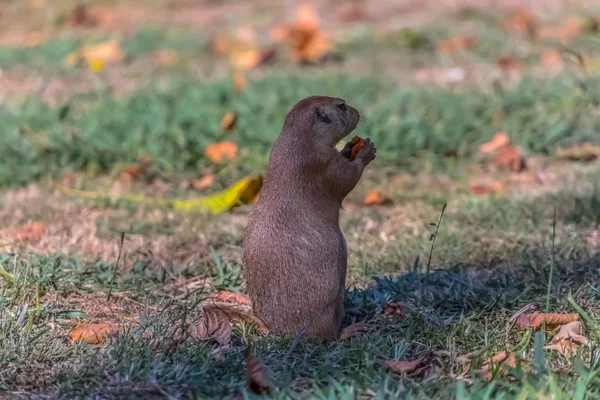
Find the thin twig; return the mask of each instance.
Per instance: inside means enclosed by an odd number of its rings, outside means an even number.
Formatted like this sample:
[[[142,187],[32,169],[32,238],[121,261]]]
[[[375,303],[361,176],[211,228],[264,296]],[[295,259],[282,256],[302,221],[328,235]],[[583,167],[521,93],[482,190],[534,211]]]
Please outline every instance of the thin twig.
[[[121,232],[120,248],[119,251],[117,260],[114,271],[109,284],[109,291],[107,297],[107,301],[109,301],[111,297],[113,287],[113,283],[118,269],[121,257],[122,251],[124,244],[124,240],[125,232]]]
[[[444,203],[439,220],[437,224],[430,224],[436,226],[435,233],[430,236],[430,241],[432,242],[429,254],[428,261],[426,269],[426,273],[424,281],[421,286],[421,291],[420,295],[421,301],[422,303],[423,301],[424,288],[428,281],[428,275],[429,275],[432,256],[435,244],[439,230],[444,214],[445,210],[447,206],[447,203]]]

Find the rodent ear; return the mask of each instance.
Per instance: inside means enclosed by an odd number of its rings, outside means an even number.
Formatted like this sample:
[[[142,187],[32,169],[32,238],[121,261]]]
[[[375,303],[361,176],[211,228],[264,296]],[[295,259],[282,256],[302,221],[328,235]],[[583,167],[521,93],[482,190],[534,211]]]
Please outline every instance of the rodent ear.
[[[330,123],[331,121],[330,117],[319,107],[317,105],[315,108],[315,114],[317,119],[325,123]]]

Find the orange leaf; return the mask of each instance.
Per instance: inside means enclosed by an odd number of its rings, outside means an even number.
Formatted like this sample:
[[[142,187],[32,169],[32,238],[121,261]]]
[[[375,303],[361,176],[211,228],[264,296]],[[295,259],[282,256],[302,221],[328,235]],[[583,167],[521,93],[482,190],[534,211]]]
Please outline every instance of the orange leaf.
[[[211,161],[216,164],[220,164],[233,159],[237,158],[237,146],[235,143],[227,142],[223,142],[221,143],[217,143],[207,146],[205,153],[206,157]]]
[[[499,150],[495,156],[494,160],[498,165],[507,166],[514,172],[520,172],[526,169],[526,163],[524,158],[522,154],[515,147],[511,146],[506,146]]]
[[[600,146],[596,146],[589,143],[584,143],[584,144],[565,149],[560,149],[560,148],[556,150],[556,156],[559,158],[566,159],[574,161],[593,161],[600,158]]]
[[[381,191],[377,190],[371,190],[366,196],[363,201],[363,206],[369,206],[384,205],[389,204],[392,202],[390,198]]]
[[[552,49],[544,49],[541,54],[541,64],[543,68],[550,70],[561,70],[564,64],[563,59],[559,51]]]
[[[410,361],[402,360],[398,361],[394,360],[388,360],[383,363],[384,367],[388,368],[394,372],[398,374],[410,374],[413,372],[424,362],[425,358],[424,356],[421,356],[415,360]]]
[[[583,28],[583,24],[579,21],[572,17],[568,17],[562,25],[541,28],[538,32],[539,36],[545,38],[556,39],[562,42],[563,44],[573,37],[579,36],[582,32]]]
[[[121,178],[124,180],[128,181],[133,180],[138,180],[141,178],[142,174],[142,169],[137,165],[132,164],[126,166],[121,174]]]
[[[517,359],[514,353],[505,351],[504,351],[494,356],[489,360],[483,363],[481,369],[485,373],[484,375],[485,379],[492,379],[492,370],[497,367],[501,372],[502,375],[506,375],[509,371],[509,369],[517,368]]]
[[[234,113],[230,112],[229,112],[222,118],[221,125],[222,129],[228,131],[233,129],[234,128],[237,121],[237,117]]]
[[[402,318],[406,317],[406,310],[403,303],[401,302],[390,302],[392,303],[387,303],[384,307],[384,313],[383,311],[384,316],[390,317],[393,316],[398,316]]]
[[[199,179],[192,182],[192,186],[197,189],[200,189],[205,188],[210,186],[214,183],[215,179],[214,175],[207,175]]]
[[[502,192],[505,190],[505,186],[500,182],[495,181],[490,179],[480,179],[473,181],[469,182],[469,189],[472,194],[477,195],[482,195],[492,193]]]
[[[349,160],[352,161],[355,159],[360,149],[365,146],[365,141],[361,138],[358,136],[354,136],[351,141],[353,144],[350,157]]]
[[[586,345],[589,342],[587,338],[581,335],[581,324],[578,320],[561,326],[559,331],[551,340],[552,344],[544,347],[545,349],[558,351],[566,357],[570,357],[572,353],[576,351],[580,344]]]
[[[99,343],[105,339],[109,334],[113,333],[117,330],[117,326],[107,323],[100,323],[96,324],[82,324],[76,327],[70,334],[71,340],[75,343],[83,342],[91,344],[95,344]]]
[[[239,92],[240,92],[244,91],[246,84],[246,79],[244,73],[241,71],[236,71],[234,75],[233,82],[234,89]]]
[[[469,36],[458,36],[445,40],[439,41],[436,46],[438,52],[442,54],[448,54],[453,53],[460,50],[470,49],[474,47],[476,43],[475,37]]]
[[[11,236],[14,241],[23,241],[36,242],[42,239],[45,228],[44,224],[41,222],[34,222],[32,223],[28,223],[20,226],[13,232]]]
[[[191,336],[197,339],[202,339],[211,338],[218,342],[221,346],[226,345],[231,341],[232,327],[227,315],[222,311],[215,309],[204,309],[199,318],[194,322],[190,328],[190,332]]]
[[[567,324],[574,321],[577,321],[579,317],[577,313],[569,314],[551,314],[535,313],[533,314],[523,315],[517,318],[517,324],[523,328],[532,328],[535,330],[539,330],[545,321],[546,329],[553,329],[559,326]]]
[[[223,301],[230,302],[247,305],[251,305],[251,300],[246,297],[240,294],[229,291],[220,291],[209,296],[209,298]]]
[[[360,333],[365,333],[372,330],[373,326],[367,323],[363,322],[357,322],[350,325],[343,329],[340,335],[340,340],[351,338],[356,336]]]
[[[535,36],[538,28],[539,23],[535,15],[529,10],[524,7],[519,8],[513,13],[502,21],[501,25],[508,31],[515,31],[522,34],[527,34],[531,36]]]
[[[491,153],[509,144],[509,140],[508,135],[504,132],[497,132],[494,136],[492,140],[481,145],[480,146],[480,153],[484,154]]]
[[[519,70],[520,66],[518,62],[513,58],[508,56],[502,56],[497,59],[497,64],[500,69],[505,72],[509,72]]]
[[[248,345],[245,350],[244,357],[247,369],[247,382],[248,388],[252,393],[260,395],[263,394],[269,395],[271,391],[265,368],[252,354],[250,346]]]

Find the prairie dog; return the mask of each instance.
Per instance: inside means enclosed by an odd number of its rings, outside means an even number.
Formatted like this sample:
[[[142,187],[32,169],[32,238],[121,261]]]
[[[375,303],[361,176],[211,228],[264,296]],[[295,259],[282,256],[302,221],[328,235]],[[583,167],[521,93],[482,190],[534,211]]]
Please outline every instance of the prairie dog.
[[[336,150],[335,145],[355,129],[360,119],[360,113],[341,99],[313,95],[298,102],[287,115],[281,132],[272,149],[259,199],[250,214],[244,237],[243,261],[249,294],[255,315],[263,321],[272,333],[295,336],[308,326],[305,337],[317,336],[323,339],[337,339],[344,313],[343,304],[347,263],[347,249],[344,237],[339,227],[339,217],[342,201],[357,184],[366,166],[375,158],[376,148],[368,138],[353,162],[348,159],[353,144],[349,141],[341,152]]]

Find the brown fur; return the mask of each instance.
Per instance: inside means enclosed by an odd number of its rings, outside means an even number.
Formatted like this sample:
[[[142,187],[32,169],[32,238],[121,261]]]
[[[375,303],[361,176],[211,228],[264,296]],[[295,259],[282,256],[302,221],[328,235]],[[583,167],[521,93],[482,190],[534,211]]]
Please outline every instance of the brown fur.
[[[248,292],[253,304],[254,312],[274,334],[297,335],[307,326],[306,336],[318,336],[323,339],[337,338],[343,316],[343,305],[347,260],[346,242],[339,227],[339,213],[342,201],[358,182],[366,165],[375,158],[376,149],[369,139],[354,161],[349,161],[350,141],[340,153],[334,148],[337,143],[354,130],[360,118],[359,113],[340,99],[317,96],[307,98],[296,104],[287,116],[281,133],[272,150],[259,200],[251,212],[245,233],[243,261],[245,266]]]

